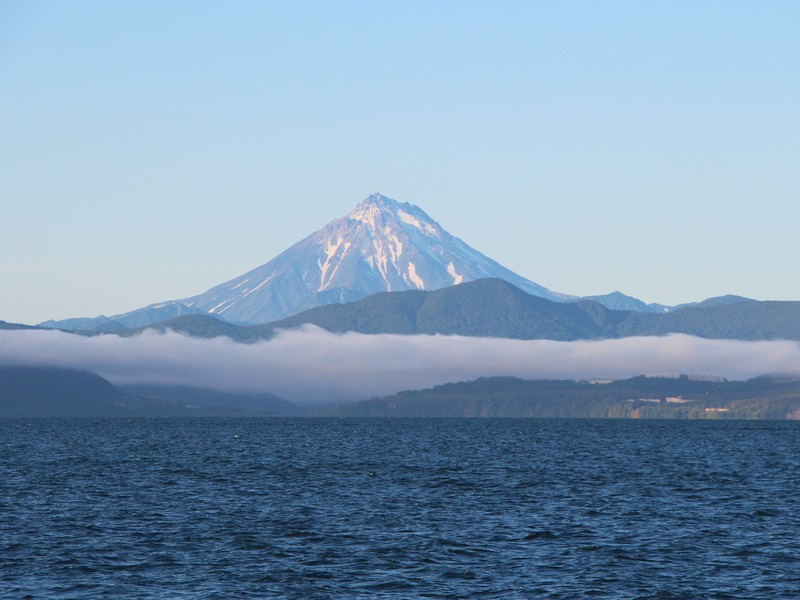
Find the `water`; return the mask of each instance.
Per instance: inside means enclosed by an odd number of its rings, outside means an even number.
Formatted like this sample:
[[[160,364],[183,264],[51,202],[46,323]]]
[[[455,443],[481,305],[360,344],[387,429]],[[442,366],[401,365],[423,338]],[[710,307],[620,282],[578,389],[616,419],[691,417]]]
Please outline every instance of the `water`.
[[[784,422],[699,422],[559,420],[433,420],[245,419],[83,420],[0,420],[0,597],[403,598],[788,598],[800,596],[800,457],[800,426]]]

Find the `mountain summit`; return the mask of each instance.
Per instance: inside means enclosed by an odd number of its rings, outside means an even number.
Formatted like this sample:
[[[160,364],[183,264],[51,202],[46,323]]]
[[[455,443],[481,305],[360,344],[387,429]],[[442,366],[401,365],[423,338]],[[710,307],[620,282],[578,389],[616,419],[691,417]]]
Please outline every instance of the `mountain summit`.
[[[430,290],[487,277],[501,278],[532,294],[553,299],[564,297],[513,273],[450,234],[420,208],[408,203],[401,203],[377,193],[361,201],[352,212],[305,238],[262,266],[213,288],[202,294],[179,302],[188,308],[220,316],[229,321],[248,323],[265,323],[315,306],[352,301],[377,292],[415,289]]]
[[[111,318],[126,327],[136,327],[188,313],[208,313],[233,322],[256,324],[270,322],[315,306],[353,301],[378,292],[410,290],[433,290],[464,282],[490,277],[502,279],[531,294],[555,300],[570,300],[569,296],[553,292],[512,272],[452,235],[416,205],[399,202],[376,192],[362,201],[352,211],[305,238],[265,264],[196,296],[153,305]]]

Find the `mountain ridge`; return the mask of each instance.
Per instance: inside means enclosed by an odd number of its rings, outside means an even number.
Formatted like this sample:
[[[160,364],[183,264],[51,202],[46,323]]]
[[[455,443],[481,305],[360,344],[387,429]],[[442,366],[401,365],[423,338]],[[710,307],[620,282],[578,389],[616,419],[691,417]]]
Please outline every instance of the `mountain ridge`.
[[[624,418],[647,419],[800,419],[800,380],[793,378],[758,377],[744,381],[730,381],[719,379],[691,378],[685,375],[670,377],[641,376],[602,382],[546,379],[528,380],[511,377],[487,377],[465,382],[454,382],[419,390],[409,390],[348,404],[339,405],[320,411],[324,416],[389,418]]]
[[[487,278],[499,278],[530,294],[560,302],[574,302],[581,298],[553,291],[513,272],[470,246],[447,231],[418,206],[375,193],[358,203],[354,210],[301,240],[264,264],[194,296],[154,303],[129,312],[110,316],[44,321],[41,326],[51,328],[109,331],[118,327],[137,328],[190,314],[211,314],[237,324],[265,324],[318,306],[355,301],[375,293],[414,290],[433,290]],[[616,292],[592,298],[611,307],[649,311],[662,311],[663,305],[648,305],[634,298]]]
[[[366,334],[434,334],[567,341],[616,338],[634,336],[655,336],[678,333],[713,339],[770,340],[800,340],[800,302],[772,301],[748,301],[715,303],[705,306],[689,306],[666,313],[642,313],[628,310],[616,311],[590,300],[565,303],[551,301],[525,293],[507,282],[497,279],[485,279],[428,292],[420,290],[378,293],[352,303],[324,305],[268,324],[244,326],[231,324],[210,315],[189,315],[143,328],[117,332],[121,335],[134,335],[146,329],[161,331],[171,330],[200,337],[227,336],[236,341],[248,343],[269,339],[282,329],[294,329],[306,324],[315,325],[333,333],[356,332]]]

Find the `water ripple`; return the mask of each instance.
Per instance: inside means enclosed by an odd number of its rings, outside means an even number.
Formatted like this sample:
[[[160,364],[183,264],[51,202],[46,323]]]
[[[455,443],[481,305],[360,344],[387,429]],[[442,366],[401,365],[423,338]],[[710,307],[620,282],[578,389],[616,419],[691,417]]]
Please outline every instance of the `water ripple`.
[[[86,420],[0,420],[0,597],[39,597],[362,598],[791,598],[800,590],[800,490],[799,427],[794,423],[499,420],[196,419]]]

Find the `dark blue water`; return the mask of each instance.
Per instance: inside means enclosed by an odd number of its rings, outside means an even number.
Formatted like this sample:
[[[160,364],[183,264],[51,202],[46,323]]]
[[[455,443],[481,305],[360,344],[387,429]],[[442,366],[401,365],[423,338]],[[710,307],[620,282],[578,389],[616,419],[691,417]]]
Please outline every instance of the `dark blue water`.
[[[0,595],[4,597],[51,597],[502,598],[800,598],[800,427],[793,423],[540,420],[275,420],[271,419],[123,420],[0,420]]]

